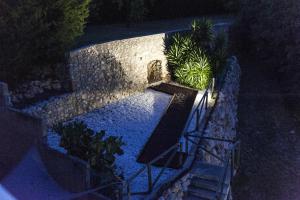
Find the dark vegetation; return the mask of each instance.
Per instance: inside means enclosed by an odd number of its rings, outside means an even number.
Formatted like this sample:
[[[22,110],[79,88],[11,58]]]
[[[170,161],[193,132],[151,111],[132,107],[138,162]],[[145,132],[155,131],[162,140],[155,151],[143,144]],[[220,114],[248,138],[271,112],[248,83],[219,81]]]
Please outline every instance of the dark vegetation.
[[[212,22],[206,19],[201,20],[195,20],[192,24],[191,33],[177,34],[171,38],[170,45],[166,45],[166,54],[173,79],[182,84],[200,90],[205,89],[211,81],[212,77],[216,77],[218,73],[220,73],[225,65],[228,54],[227,41],[227,35],[223,32],[215,34],[213,32],[213,26]]]
[[[256,57],[265,61],[264,65],[274,77],[276,77],[278,81],[285,98],[287,106],[297,111],[300,120],[300,107],[298,106],[300,90],[300,86],[299,82],[300,78],[300,39],[299,35],[300,29],[300,2],[296,0],[283,1],[279,0],[243,0],[241,3],[240,11],[237,24],[233,31],[232,38],[236,42],[234,46],[239,52],[247,55],[251,52]]]
[[[154,19],[173,18],[211,14],[221,14],[236,11],[236,6],[233,6],[237,0],[226,1],[224,0],[187,0],[122,0],[11,0],[0,0],[0,80],[4,81],[9,83],[10,88],[14,90],[18,85],[29,80],[44,80],[48,78],[64,80],[66,54],[79,36],[83,34],[86,23],[108,24],[113,23],[125,23],[130,24]]]
[[[91,11],[90,22],[95,23],[105,23],[103,24],[112,23],[130,23],[139,22],[147,20],[152,20],[165,19],[185,17],[202,15],[223,14],[229,13],[236,12],[238,7],[238,0],[179,0],[92,0],[90,8]]]
[[[239,101],[239,136],[242,140],[241,169],[234,185],[233,195],[234,199],[279,199],[283,198],[290,199],[297,199],[300,191],[293,187],[299,184],[299,162],[295,159],[299,154],[299,134],[300,108],[299,104],[300,96],[300,34],[300,1],[296,0],[281,1],[277,0],[242,0],[238,21],[232,32],[232,41],[236,41],[233,46],[240,55],[243,73]]]
[[[28,79],[36,78],[40,78],[41,74],[46,74],[52,77],[55,73],[57,64],[64,62],[65,57],[65,53],[73,43],[76,38],[82,34],[88,13],[89,0],[17,0],[13,1],[5,0],[0,0],[0,79],[9,83],[12,87],[16,84]]]
[[[123,153],[122,147],[124,144],[121,138],[111,136],[107,137],[105,135],[105,131],[95,132],[82,122],[73,122],[65,125],[61,124],[57,124],[54,129],[57,133],[61,135],[60,146],[66,149],[68,154],[75,156],[81,159],[86,161],[90,164],[91,168],[95,170],[101,176],[100,183],[96,183],[101,185],[117,181],[116,176],[121,177],[122,175],[117,173],[115,163],[116,155],[122,155]]]

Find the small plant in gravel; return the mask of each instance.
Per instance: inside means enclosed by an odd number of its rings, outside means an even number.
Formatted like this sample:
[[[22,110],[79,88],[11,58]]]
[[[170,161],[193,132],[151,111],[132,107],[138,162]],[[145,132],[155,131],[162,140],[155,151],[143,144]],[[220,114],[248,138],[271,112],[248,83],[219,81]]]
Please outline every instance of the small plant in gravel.
[[[61,135],[60,146],[66,149],[69,154],[77,157],[88,162],[91,166],[91,168],[95,170],[102,175],[106,182],[112,181],[116,175],[115,164],[116,155],[121,155],[124,153],[121,147],[124,145],[121,137],[112,137],[114,136],[105,137],[105,131],[95,132],[92,129],[88,128],[86,124],[82,122],[75,121],[66,125],[58,124],[53,128],[57,133]]]

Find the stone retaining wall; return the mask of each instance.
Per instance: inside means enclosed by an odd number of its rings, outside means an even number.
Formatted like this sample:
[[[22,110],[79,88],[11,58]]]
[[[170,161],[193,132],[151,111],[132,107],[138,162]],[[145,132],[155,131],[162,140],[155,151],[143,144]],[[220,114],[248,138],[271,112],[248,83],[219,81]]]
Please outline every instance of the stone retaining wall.
[[[209,123],[205,131],[207,135],[206,136],[222,138],[227,139],[232,139],[236,137],[237,113],[237,100],[239,91],[240,73],[240,67],[236,58],[232,57],[229,61],[229,70],[225,78],[224,84],[219,94],[215,109],[211,116]],[[158,200],[182,200],[185,194],[188,190],[193,174],[188,173],[176,182],[167,190],[163,194]],[[208,141],[207,148],[214,152],[217,155],[224,158],[224,149],[227,148],[226,143],[212,141]],[[209,163],[214,164],[219,164],[217,160],[213,159],[213,157],[208,155],[204,154],[204,160]]]
[[[45,120],[46,124],[50,126],[58,122],[67,120],[73,117],[90,111],[126,97],[138,91],[142,91],[152,83],[159,81],[169,81],[169,73],[167,69],[167,61],[164,52],[165,38],[175,33],[172,32],[114,41],[90,46],[70,52],[69,65],[70,81],[74,92],[59,96],[24,109],[22,111],[31,115],[41,117]]]
[[[87,90],[100,90],[104,92],[108,92],[115,90],[133,88],[144,88],[149,83],[148,76],[152,68],[156,68],[156,70],[161,72],[161,79],[164,80],[168,78],[167,61],[164,52],[164,40],[166,33],[158,34],[121,40],[117,40],[105,43],[95,45],[73,51],[70,53],[69,64],[70,74],[72,85],[74,91]]]

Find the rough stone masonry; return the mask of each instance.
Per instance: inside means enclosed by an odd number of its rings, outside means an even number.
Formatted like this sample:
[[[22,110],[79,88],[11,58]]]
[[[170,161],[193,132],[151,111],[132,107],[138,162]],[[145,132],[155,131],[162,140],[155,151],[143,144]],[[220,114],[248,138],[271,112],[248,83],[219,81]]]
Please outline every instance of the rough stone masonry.
[[[169,74],[167,68],[167,62],[164,51],[166,33],[152,35],[146,36],[114,41],[90,46],[75,50],[70,52],[69,63],[68,65],[73,92],[71,93],[52,98],[48,101],[42,102],[28,108],[23,109],[23,111],[32,115],[40,117],[44,119],[48,125],[52,125],[58,122],[67,120],[77,115],[85,113],[113,102],[130,95],[138,91],[144,90],[154,80],[150,80],[151,76],[156,81],[169,79]]]

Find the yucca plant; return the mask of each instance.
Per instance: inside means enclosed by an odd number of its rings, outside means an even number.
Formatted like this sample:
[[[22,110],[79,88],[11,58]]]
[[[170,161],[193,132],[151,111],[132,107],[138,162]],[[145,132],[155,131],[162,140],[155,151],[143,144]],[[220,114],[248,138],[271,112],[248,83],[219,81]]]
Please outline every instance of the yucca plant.
[[[201,90],[206,88],[209,84],[210,81],[212,77],[212,68],[208,58],[200,51],[197,51],[192,53],[193,56],[185,63],[182,66],[175,69],[175,76],[177,81],[182,84],[191,87]]]
[[[201,20],[194,20],[192,23],[192,37],[193,39],[200,48],[205,51],[208,52],[210,51],[212,42],[213,42],[213,22],[207,19],[203,19]]]
[[[179,34],[175,34],[172,38],[172,43],[168,50],[166,52],[166,56],[168,60],[169,64],[176,66],[180,66],[185,63],[186,60],[189,55],[190,52],[193,51],[194,47],[196,46],[191,37],[192,36],[182,36]]]

